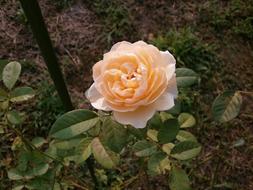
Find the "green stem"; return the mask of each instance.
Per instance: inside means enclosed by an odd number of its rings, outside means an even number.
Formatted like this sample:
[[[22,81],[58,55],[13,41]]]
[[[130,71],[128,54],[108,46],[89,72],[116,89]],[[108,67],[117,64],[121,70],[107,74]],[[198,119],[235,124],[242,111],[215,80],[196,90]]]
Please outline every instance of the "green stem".
[[[7,126],[14,131],[17,136],[21,138],[22,141],[29,150],[33,150],[33,146],[31,145],[29,141],[26,140],[20,131],[11,125]]]
[[[63,166],[65,166],[63,162],[60,160],[44,152],[39,149],[23,136],[23,135],[19,130],[14,127],[10,125],[8,127],[14,131],[17,136],[21,138],[22,141],[30,151],[36,151],[40,153],[42,155],[62,165]],[[75,173],[75,172],[70,171],[72,172],[69,172],[75,177],[77,177]],[[98,184],[96,184],[95,190],[97,188]],[[54,182],[53,184],[52,182],[52,188],[53,186]],[[95,178],[96,180],[96,175]],[[93,175],[92,177],[94,177]],[[95,182],[97,183],[97,181]],[[55,182],[55,179],[54,180]]]
[[[28,140],[27,140],[19,130],[14,127],[10,125],[8,127],[12,129],[15,133],[18,137],[19,136],[29,150],[34,150],[38,152],[46,157],[59,163],[64,166],[64,163],[60,160],[56,158],[55,158],[52,156],[47,154],[39,149],[35,146]]]

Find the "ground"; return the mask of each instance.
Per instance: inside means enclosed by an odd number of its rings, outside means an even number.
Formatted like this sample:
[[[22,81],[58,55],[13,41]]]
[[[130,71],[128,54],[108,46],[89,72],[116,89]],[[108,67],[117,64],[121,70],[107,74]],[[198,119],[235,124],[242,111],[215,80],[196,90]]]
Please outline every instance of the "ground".
[[[161,48],[170,49],[176,56],[181,58],[178,62],[178,66],[186,66],[194,69],[203,77],[198,87],[194,87],[193,91],[197,93],[196,98],[190,98],[189,107],[197,107],[194,112],[198,119],[198,125],[193,131],[204,147],[202,153],[194,162],[190,172],[193,183],[193,189],[226,189],[249,190],[253,189],[253,141],[252,114],[252,96],[245,94],[242,112],[238,119],[228,123],[225,127],[211,121],[210,110],[210,103],[221,91],[228,90],[253,91],[253,43],[253,22],[252,18],[253,8],[253,2],[249,0],[244,1],[228,0],[217,1],[213,0],[204,1],[196,0],[179,1],[169,0],[117,0],[113,1],[83,0],[58,0],[54,1],[40,0],[41,9],[57,55],[63,71],[71,97],[76,107],[87,109],[88,105],[83,94],[92,82],[91,68],[115,42],[125,40],[130,41],[143,40],[155,44]],[[17,60],[24,61],[22,83],[31,85],[38,90],[40,100],[46,103],[39,107],[33,104],[40,116],[30,116],[38,119],[45,116],[42,109],[48,105],[47,109],[53,109],[55,114],[59,114],[61,108],[57,107],[57,100],[48,103],[48,93],[55,94],[54,89],[45,93],[44,87],[52,87],[44,62],[19,3],[14,0],[0,0],[0,59]],[[147,176],[143,174],[143,179],[136,179],[125,189],[166,189],[167,181],[164,177],[154,178],[149,178],[149,184],[145,183]],[[186,52],[179,48],[190,42],[194,43]],[[236,141],[244,139],[244,143],[239,147],[233,146]],[[178,41],[171,41],[170,35],[178,36]],[[56,118],[50,115],[47,124]],[[46,135],[47,128],[38,131]]]

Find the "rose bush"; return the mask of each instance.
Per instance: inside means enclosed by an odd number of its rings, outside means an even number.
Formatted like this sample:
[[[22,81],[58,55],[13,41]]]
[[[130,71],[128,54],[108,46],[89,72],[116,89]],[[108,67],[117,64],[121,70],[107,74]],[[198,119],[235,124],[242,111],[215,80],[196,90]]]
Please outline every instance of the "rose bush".
[[[167,51],[163,52],[158,50],[155,46],[146,43],[142,41],[131,43],[123,41],[114,45],[108,53],[104,54],[103,59],[95,64],[93,67],[93,76],[94,82],[86,92],[86,96],[89,100],[95,109],[107,111],[113,111],[113,116],[115,120],[122,124],[129,124],[137,128],[144,128],[148,120],[153,116],[156,111],[168,110],[174,106],[174,100],[177,95],[177,89],[175,73],[175,69],[176,59]]]

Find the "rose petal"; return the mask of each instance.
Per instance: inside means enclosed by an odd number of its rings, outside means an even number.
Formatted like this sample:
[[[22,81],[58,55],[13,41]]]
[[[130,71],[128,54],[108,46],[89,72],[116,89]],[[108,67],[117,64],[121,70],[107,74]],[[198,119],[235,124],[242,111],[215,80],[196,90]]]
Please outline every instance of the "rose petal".
[[[101,69],[103,65],[104,62],[102,61],[97,62],[95,65],[94,65],[92,69],[93,71],[93,79],[95,80],[101,75],[102,71],[102,69]]]
[[[177,96],[178,93],[176,83],[176,78],[175,73],[174,75],[170,81],[169,82],[168,86],[166,90],[153,104],[154,108],[158,111],[170,110],[169,109],[171,108],[175,105],[174,100]]]
[[[141,40],[139,41],[138,41],[134,43],[133,42],[133,46],[137,46],[135,45],[141,46],[145,46],[149,45],[145,42]]]
[[[153,104],[153,105],[157,111],[163,111],[168,110],[174,106],[175,105],[174,102],[174,98],[173,94],[166,92],[162,94]]]
[[[92,85],[85,93],[86,98],[90,101],[93,107],[99,110],[110,111],[111,111],[110,107],[107,104],[104,97],[98,92],[95,86],[95,83],[92,84]]]
[[[167,65],[168,64],[176,64],[176,61],[173,55],[168,51],[160,51],[161,54],[163,58],[163,64]]]
[[[178,94],[178,92],[176,80],[176,76],[175,73],[169,82],[168,81],[168,86],[166,90],[167,92],[173,95],[174,99],[177,98]]]
[[[127,48],[132,45],[132,43],[125,41],[121,41],[123,42],[119,42],[113,45],[110,51],[121,50],[125,49],[126,48]]]
[[[162,56],[162,64],[166,69],[166,73],[168,81],[170,78],[171,80],[171,78],[175,72],[175,67],[176,61],[172,54],[171,55],[169,51],[162,52],[164,51],[160,51]]]
[[[120,122],[119,123],[127,125],[127,124],[131,125],[136,128],[144,128],[146,125],[148,120],[152,118],[156,111],[152,104],[150,105],[140,107],[133,111],[129,112],[118,112],[114,111],[113,114],[114,117],[116,121]]]

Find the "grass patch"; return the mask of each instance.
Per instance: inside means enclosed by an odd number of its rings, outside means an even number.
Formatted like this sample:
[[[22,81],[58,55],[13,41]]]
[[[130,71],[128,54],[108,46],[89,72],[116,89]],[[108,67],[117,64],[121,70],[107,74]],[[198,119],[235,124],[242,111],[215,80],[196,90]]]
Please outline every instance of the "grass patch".
[[[234,0],[226,2],[219,1],[217,0],[213,0],[206,6],[202,6],[199,13],[200,15],[200,21],[209,25],[213,27],[214,31],[216,31],[218,36],[223,36],[227,32],[240,36],[247,40],[252,40],[253,38],[253,18],[252,14],[253,10],[253,1],[251,0],[247,0],[243,1],[239,0]]]
[[[197,36],[193,32],[190,28],[183,28],[178,30],[174,29],[168,32],[153,39],[151,42],[153,44],[163,51],[168,50],[173,54],[177,61],[177,67],[186,67],[194,70],[199,74],[200,78],[198,85],[194,86],[189,89],[179,89],[180,93],[178,99],[181,103],[181,110],[188,112],[193,110],[194,113],[200,112],[200,105],[207,103],[214,97],[213,92],[215,91],[216,87],[215,81],[213,79],[214,73],[222,67],[222,63],[217,56],[216,51],[216,46],[205,43]]]
[[[131,21],[130,15],[127,9],[121,4],[117,1],[113,0],[110,1],[106,0],[86,0],[85,2],[91,10],[95,12],[101,19],[103,23],[103,32],[101,36],[101,38],[105,40],[107,43],[109,47],[114,43],[121,40],[129,34],[129,32],[133,33],[133,31],[135,31]]]
[[[32,117],[31,121],[33,121],[32,125],[37,128],[47,133],[51,126],[57,118],[65,112],[64,108],[60,99],[57,93],[53,84],[51,84],[47,81],[42,81],[38,86],[37,92],[38,96],[36,105],[32,113],[31,112]]]
[[[215,47],[210,45],[203,42],[194,34],[190,28],[185,28],[178,30],[172,30],[165,34],[166,35],[161,35],[156,38],[154,38],[151,42],[161,50],[169,50],[174,55],[177,60],[177,67],[187,67],[192,69],[200,73],[204,73],[206,74],[211,71],[212,67],[214,67],[218,61],[214,51]]]

